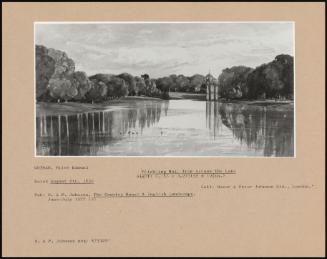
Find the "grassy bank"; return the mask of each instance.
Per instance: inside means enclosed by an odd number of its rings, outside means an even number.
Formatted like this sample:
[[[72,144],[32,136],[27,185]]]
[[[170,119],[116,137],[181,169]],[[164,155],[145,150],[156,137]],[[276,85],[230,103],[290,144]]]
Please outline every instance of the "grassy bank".
[[[36,116],[45,115],[73,114],[93,111],[106,109],[107,110],[111,110],[120,109],[130,103],[141,100],[145,100],[162,101],[162,99],[152,97],[140,96],[129,96],[122,98],[118,99],[110,100],[100,103],[93,103],[95,104],[88,103],[72,102],[58,103],[40,102],[36,103]],[[262,106],[293,106],[293,100],[231,100],[219,99],[219,103],[231,103],[251,105]],[[171,92],[170,94],[171,100],[183,100],[187,99],[189,100],[206,101],[206,94],[185,93],[177,92]]]
[[[40,116],[42,114],[51,115],[68,114],[73,114],[86,112],[106,109],[107,110],[114,110],[120,108],[125,104],[132,103],[130,102],[141,100],[149,100],[158,101],[163,100],[158,98],[141,96],[128,96],[118,99],[110,100],[100,103],[94,103],[68,102],[59,103],[47,102],[40,102],[36,103],[36,116]]]
[[[248,100],[240,99],[236,100],[236,99],[232,100],[228,100],[223,98],[219,98],[219,102],[226,103],[239,103],[251,105],[261,105],[259,106],[275,105],[292,104],[295,102],[292,100],[280,100],[276,99],[254,100]],[[171,92],[169,93],[171,101],[172,100],[185,100],[183,99],[197,100],[206,101],[206,94],[200,93],[193,93],[175,92]]]
[[[206,99],[206,94],[200,93],[193,93],[175,92],[169,92],[170,99],[173,100],[187,99],[194,100],[198,100],[205,101]]]
[[[252,105],[263,106],[280,105],[293,105],[295,101],[291,100],[269,100],[271,99],[263,100],[231,100],[219,99],[219,102],[226,103],[236,103]]]
[[[124,97],[120,99],[119,99],[116,101],[123,100],[162,100],[164,99],[154,97],[142,96],[128,96]]]

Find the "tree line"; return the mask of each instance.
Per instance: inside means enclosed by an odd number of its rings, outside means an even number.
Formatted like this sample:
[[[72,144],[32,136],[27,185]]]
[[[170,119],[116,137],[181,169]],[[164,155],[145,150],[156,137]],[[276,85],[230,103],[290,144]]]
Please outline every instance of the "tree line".
[[[218,88],[219,96],[228,99],[264,99],[268,98],[283,99],[293,99],[294,91],[294,85],[293,56],[281,54],[275,57],[275,59],[269,63],[260,65],[254,69],[249,67],[241,66],[236,66],[224,69],[218,78]]]
[[[36,99],[39,101],[54,101],[58,102],[67,101],[92,102],[100,102],[127,96],[141,96],[156,97],[164,99],[169,99],[169,91],[194,92],[205,92],[204,76],[198,74],[191,77],[187,77],[183,75],[172,75],[165,77],[155,79],[146,74],[138,76],[134,76],[128,73],[122,73],[117,75],[100,73],[88,77],[86,73],[82,71],[75,71],[75,64],[73,60],[68,57],[66,53],[61,51],[39,45],[36,45],[35,58],[36,71],[35,75],[36,79]]]
[[[288,55],[279,55],[271,62],[260,66],[254,69],[249,67],[241,66],[236,66],[224,69],[217,79],[210,75],[205,76],[198,74],[189,77],[182,75],[172,75],[155,79],[146,74],[138,76],[134,76],[128,73],[122,73],[117,75],[111,74],[96,74],[88,77],[86,73],[82,71],[75,71],[75,64],[73,60],[68,57],[66,53],[61,51],[39,45],[36,45],[35,56],[36,100],[41,101],[58,102],[67,101],[90,102],[99,102],[119,98],[126,96],[141,96],[156,97],[164,99],[169,99],[169,91],[199,93],[206,93],[206,77],[211,77],[211,82],[219,87],[219,96],[228,99],[247,99],[270,98],[285,98],[289,99],[293,98],[293,57]]]

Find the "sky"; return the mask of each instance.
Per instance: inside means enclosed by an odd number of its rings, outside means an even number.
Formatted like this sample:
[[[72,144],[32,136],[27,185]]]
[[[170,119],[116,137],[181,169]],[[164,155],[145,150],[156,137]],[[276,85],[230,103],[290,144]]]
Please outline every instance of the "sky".
[[[117,74],[125,72],[138,76],[145,73],[149,74],[151,78],[156,78],[176,74],[182,74],[188,76],[195,74],[205,75],[209,72],[217,77],[224,68],[241,65],[255,67],[273,60],[276,55],[283,54],[293,55],[293,23],[287,22],[277,23],[35,23],[35,43],[44,46],[64,51],[75,61],[76,71],[84,71],[90,76],[97,73]]]

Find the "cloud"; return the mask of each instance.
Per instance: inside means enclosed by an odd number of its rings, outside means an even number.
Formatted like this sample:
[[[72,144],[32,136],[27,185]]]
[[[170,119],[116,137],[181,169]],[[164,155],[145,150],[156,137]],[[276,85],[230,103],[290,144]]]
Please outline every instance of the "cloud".
[[[36,24],[36,43],[65,51],[76,62],[76,69],[84,69],[89,75],[100,72],[113,73],[127,72],[137,75],[147,73],[154,77],[165,76],[173,73],[191,75],[195,73],[206,74],[209,68],[216,77],[225,67],[237,65],[256,66],[273,59],[275,55],[282,53],[293,54],[293,27],[291,23],[142,23],[106,23],[76,24]]]

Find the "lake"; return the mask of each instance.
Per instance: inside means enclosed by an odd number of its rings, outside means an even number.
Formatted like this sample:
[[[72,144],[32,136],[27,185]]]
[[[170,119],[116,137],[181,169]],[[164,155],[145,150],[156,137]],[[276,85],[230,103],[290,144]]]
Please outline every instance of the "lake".
[[[70,112],[50,113],[41,107],[37,107],[36,128],[36,155],[41,156],[210,156],[233,157],[294,157],[294,113],[293,104],[260,105],[248,103],[211,102],[192,100],[171,100],[167,101],[155,100],[130,100],[97,109],[93,109],[88,112]]]

